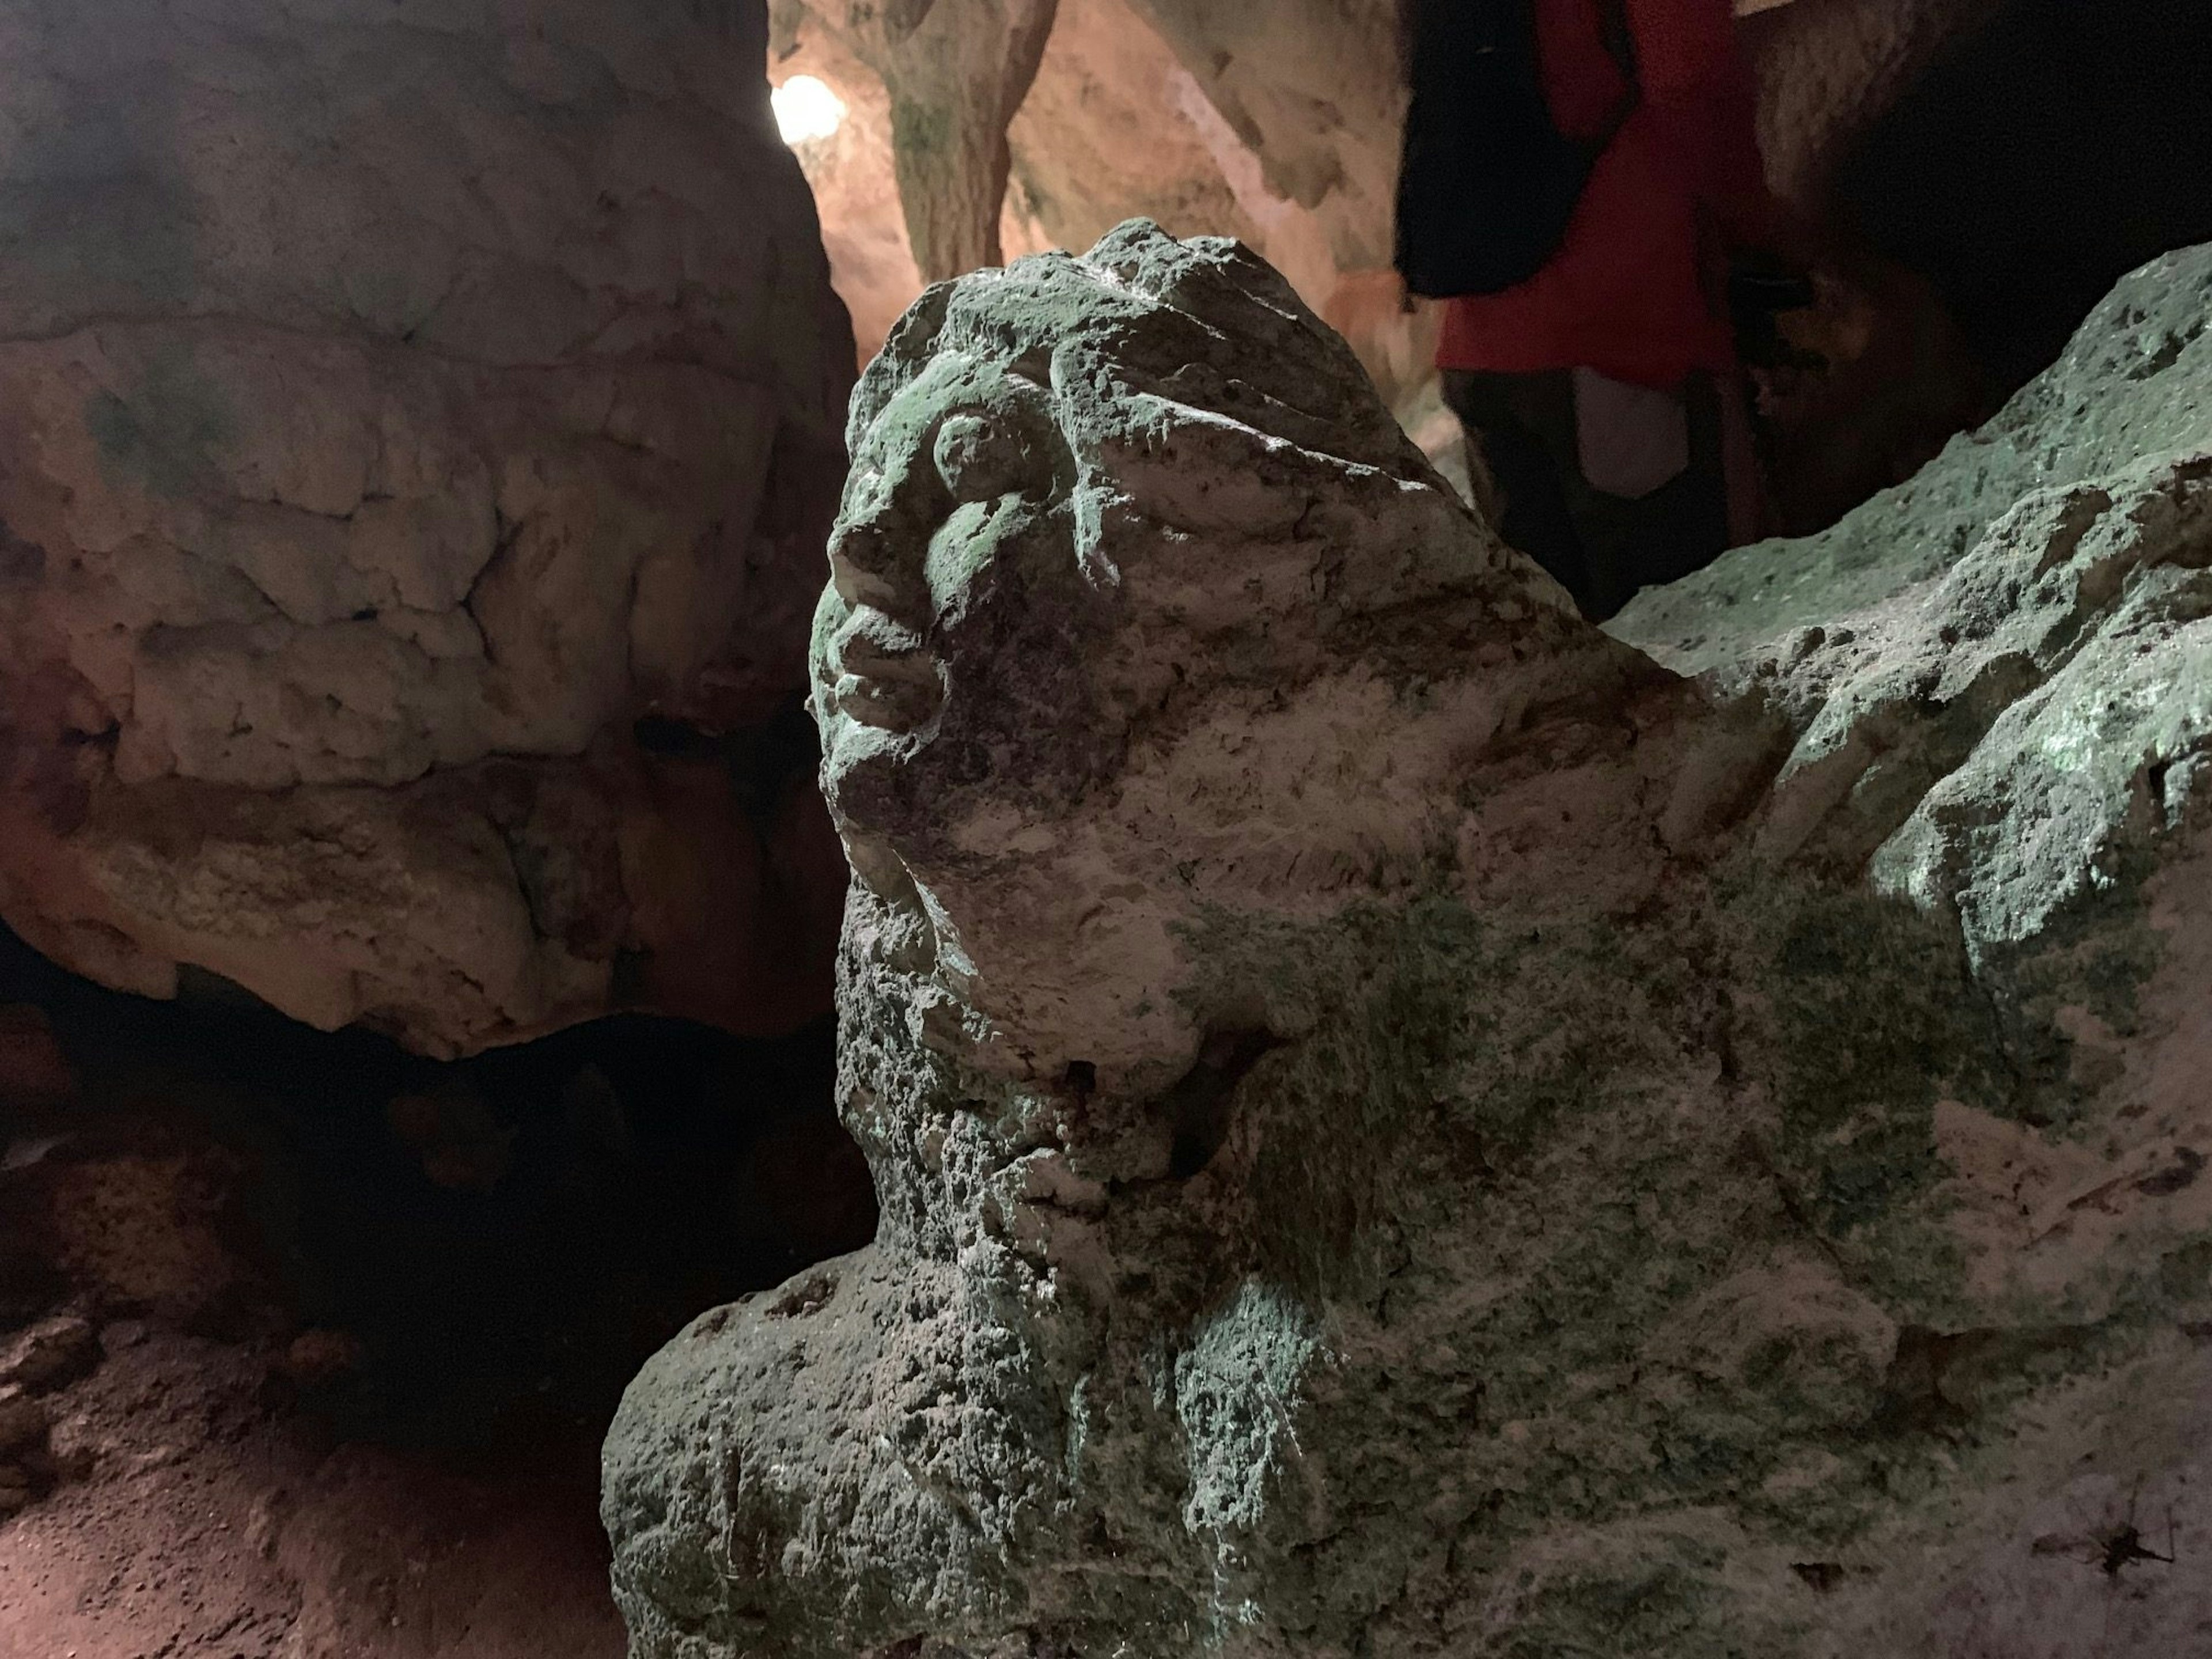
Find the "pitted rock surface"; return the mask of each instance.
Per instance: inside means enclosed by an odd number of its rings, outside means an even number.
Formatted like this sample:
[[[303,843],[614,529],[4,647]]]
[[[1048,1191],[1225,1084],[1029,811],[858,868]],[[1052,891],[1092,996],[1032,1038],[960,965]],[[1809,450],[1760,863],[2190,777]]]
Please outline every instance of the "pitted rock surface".
[[[1985,537],[1935,573],[1901,549],[1887,629],[1735,656],[1691,680],[1577,621],[1553,586],[1470,519],[1400,435],[1346,351],[1252,255],[1127,225],[1079,259],[1047,255],[931,290],[855,396],[849,481],[813,647],[827,789],[854,867],[841,976],[842,1105],[884,1200],[874,1245],[696,1322],[634,1382],[605,1450],[604,1510],[638,1659],[838,1655],[2008,1655],[2188,1651],[2212,1613],[2204,1447],[2212,1380],[2212,1113],[2197,1086],[2212,1040],[2203,756],[2207,533],[2187,448],[2120,457],[2096,496],[1987,504]],[[2157,381],[2119,374],[2080,388],[2115,422]]]
[[[1752,673],[1804,629],[1839,625],[1864,610],[1941,609],[1936,581],[1966,582],[1947,599],[1966,607],[1961,628],[1991,627],[2020,597],[2009,591],[2066,561],[2103,510],[2085,505],[2104,479],[2137,503],[2158,489],[2148,474],[2183,467],[2212,444],[2212,252],[2202,248],[2176,252],[2127,276],[2086,321],[2063,356],[1980,429],[1961,434],[1913,479],[1876,497],[1831,530],[1812,538],[1737,549],[1687,580],[1641,594],[1609,629],[1681,672]],[[2190,545],[2183,526],[2150,526],[2152,562],[2166,562],[2167,544]],[[2111,541],[2132,508],[2106,521],[2092,546]],[[2051,600],[2038,597],[2025,605],[2027,617],[2042,616]],[[1963,562],[1971,554],[1984,575],[1972,580]],[[2179,483],[2181,503],[2195,498]]]
[[[1012,162],[1006,130],[1031,84],[1054,22],[1055,0],[776,0],[778,33],[793,38],[810,15],[824,24],[839,44],[878,76],[889,98],[888,137],[911,255],[921,277],[931,280],[955,276],[1000,258],[1000,220]]]
[[[726,939],[803,932],[808,849],[825,843],[799,789],[748,810],[636,755],[628,733],[644,715],[720,732],[763,728],[801,686],[805,620],[841,459],[834,431],[851,351],[802,180],[767,116],[758,0],[609,7],[579,0],[331,0],[303,8],[227,0],[177,9],[143,0],[8,0],[0,9],[9,114],[0,185],[10,204],[0,290],[0,915],[56,960],[116,986],[167,995],[183,965],[211,970],[319,1024],[366,1019],[444,1054],[525,1036],[629,1001],[683,1000],[657,981],[690,944],[662,913],[697,910]],[[758,973],[709,1018],[771,1026],[792,1016]],[[720,868],[696,883],[650,867],[669,840]]]

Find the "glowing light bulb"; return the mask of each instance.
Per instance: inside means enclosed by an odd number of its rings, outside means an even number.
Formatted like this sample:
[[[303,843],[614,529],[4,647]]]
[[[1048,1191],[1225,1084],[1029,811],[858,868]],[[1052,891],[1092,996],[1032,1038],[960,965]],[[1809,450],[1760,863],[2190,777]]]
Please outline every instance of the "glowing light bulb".
[[[793,146],[828,138],[836,132],[847,112],[847,106],[826,83],[812,76],[794,75],[773,89],[770,102],[783,142]]]

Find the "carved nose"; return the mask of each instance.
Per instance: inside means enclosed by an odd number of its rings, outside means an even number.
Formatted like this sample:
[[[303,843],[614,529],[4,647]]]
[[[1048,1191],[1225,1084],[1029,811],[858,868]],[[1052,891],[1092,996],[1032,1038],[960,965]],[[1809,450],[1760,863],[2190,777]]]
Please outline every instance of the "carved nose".
[[[903,571],[901,543],[904,538],[897,533],[891,503],[885,501],[849,517],[836,528],[829,544],[832,583],[848,605],[869,606],[915,626],[922,625],[926,617],[908,614],[914,608],[911,593],[917,584],[912,574]]]
[[[833,580],[842,596],[850,604],[876,603],[878,591],[887,585],[884,538],[879,526],[872,518],[839,524],[828,544]]]

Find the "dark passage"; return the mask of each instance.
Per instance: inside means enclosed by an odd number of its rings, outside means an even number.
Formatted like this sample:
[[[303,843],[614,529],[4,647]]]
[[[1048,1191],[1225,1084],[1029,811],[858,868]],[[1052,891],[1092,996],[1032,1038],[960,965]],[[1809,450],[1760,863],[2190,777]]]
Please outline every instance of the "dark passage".
[[[2212,13],[2201,0],[2016,0],[1920,82],[1862,144],[1840,178],[1840,198],[1875,245],[1931,280],[1963,331],[1993,407],[2057,357],[2074,330],[2121,275],[2161,252],[2212,240]]]
[[[141,1316],[283,1355],[270,1385],[344,1436],[465,1457],[477,1467],[511,1456],[587,1466],[622,1389],[648,1354],[695,1314],[867,1241],[876,1216],[866,1164],[833,1116],[833,1032],[826,1020],[781,1041],[742,1041],[682,1021],[620,1017],[453,1065],[422,1060],[368,1033],[320,1034],[273,1014],[223,982],[203,981],[176,1005],[115,994],[60,972],[0,931],[0,1003],[40,1006],[80,1074],[76,1098],[36,1109],[0,1108],[0,1330],[70,1298],[105,1316]],[[176,1171],[143,1206],[106,1172]],[[164,1260],[204,1223],[210,1267]],[[88,1285],[77,1259],[90,1251],[109,1282]]]

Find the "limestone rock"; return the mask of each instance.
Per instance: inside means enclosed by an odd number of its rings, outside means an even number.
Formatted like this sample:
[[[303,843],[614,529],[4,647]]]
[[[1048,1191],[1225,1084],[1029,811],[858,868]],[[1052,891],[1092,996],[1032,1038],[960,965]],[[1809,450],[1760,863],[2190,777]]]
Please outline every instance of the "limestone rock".
[[[40,1321],[7,1339],[0,1347],[0,1386],[16,1384],[33,1393],[45,1392],[77,1380],[99,1363],[100,1344],[90,1322],[75,1315],[59,1315]]]
[[[1264,11],[1206,5],[1202,0],[1135,0],[1257,157],[1274,191],[1308,208],[1325,210],[1337,257],[1348,268],[1388,267],[1403,98],[1397,56],[1397,8],[1392,0],[1304,0]]]
[[[805,864],[826,838],[798,787],[755,804],[726,787],[711,811],[629,737],[641,718],[724,734],[763,731],[799,687],[812,553],[827,520],[850,352],[804,186],[767,113],[758,0],[470,3],[335,0],[306,8],[220,0],[180,10],[140,0],[0,3],[12,136],[0,154],[9,213],[0,304],[0,915],[51,957],[114,986],[167,995],[182,964],[212,970],[318,1024],[368,1019],[443,1054],[523,1036],[627,1003],[702,1000],[680,958],[700,927],[756,951],[755,985],[798,981],[787,940],[805,936]],[[634,853],[670,836],[736,872],[724,892],[661,890]],[[742,990],[716,1017],[766,1028],[791,1014]]]
[[[1231,179],[1242,144],[1146,15],[1127,0],[1060,0],[1054,27],[1034,82],[1009,128],[1018,210],[1037,220],[1051,247],[1085,248],[1128,217],[1146,216],[1181,234],[1207,231],[1265,246],[1270,204],[1241,192]]]
[[[1610,629],[1680,672],[1767,661],[1802,629],[1839,625],[1863,611],[1928,611],[1936,625],[1990,626],[2015,599],[2001,578],[2039,533],[2052,562],[2063,564],[2100,520],[2091,550],[2107,543],[2161,488],[2152,477],[2212,445],[2212,250],[2193,249],[2168,255],[2127,277],[2086,321],[2064,355],[1984,428],[1960,435],[1912,480],[1877,497],[1830,531],[1804,541],[1769,543],[1735,550],[1688,580],[1639,597]],[[2134,503],[2107,520],[2093,502],[2108,478],[2112,492]],[[1937,580],[1950,580],[1949,600],[1971,605],[1974,617],[1938,615]],[[2030,613],[2062,600],[2055,587]],[[1812,677],[1824,684],[1832,670],[1823,665]],[[1970,554],[1984,574],[1970,574]]]
[[[898,184],[892,155],[890,96],[878,76],[864,64],[847,41],[801,8],[778,7],[791,36],[771,49],[770,75],[778,86],[801,74],[823,82],[846,108],[835,132],[798,141],[792,147],[815,197],[834,287],[851,316],[858,362],[864,362],[878,352],[890,328],[925,287],[898,202]]]
[[[1000,262],[999,224],[1011,162],[1006,130],[1029,89],[1054,25],[1054,0],[805,0],[803,4],[878,77],[889,95],[890,150],[913,256],[923,278],[935,281]]]
[[[0,1382],[0,1522],[25,1510],[51,1488],[53,1470],[50,1446],[50,1418],[43,1402],[30,1397],[21,1383]]]
[[[1770,181],[1779,194],[1808,205],[1819,204],[1846,152],[1934,62],[1996,15],[2003,0],[1784,0],[1782,4],[1747,5],[1737,0],[1746,45],[1755,64],[1760,88],[1760,145]]]
[[[45,1443],[50,1424],[46,1408],[18,1385],[0,1385],[0,1455],[15,1457],[33,1453]]]
[[[2201,1477],[2212,1323],[2207,801],[2205,471],[2157,374],[2095,382],[2115,473],[2049,489],[2033,467],[1921,496],[1939,540],[1966,518],[1994,527],[1931,576],[1915,545],[1838,583],[1838,627],[1776,653],[1710,643],[1713,672],[1689,681],[1577,621],[1550,583],[1465,515],[1395,429],[1348,355],[1249,253],[1130,226],[1079,260],[1046,256],[932,291],[864,380],[814,653],[830,796],[855,870],[842,963],[842,1101],[884,1199],[876,1243],[696,1322],[634,1382],[606,1449],[604,1509],[638,1659],[913,1654],[1925,1654],[2186,1650],[2212,1608]],[[2040,456],[2089,416],[2046,387],[1993,440]],[[2124,358],[2139,300],[2103,313],[2069,362]],[[1894,501],[1869,508],[1856,534],[1909,521]]]

